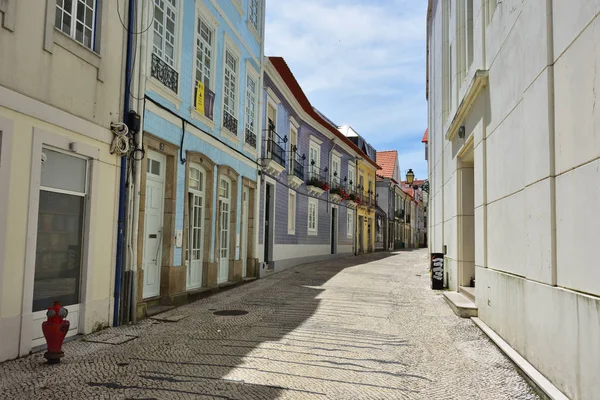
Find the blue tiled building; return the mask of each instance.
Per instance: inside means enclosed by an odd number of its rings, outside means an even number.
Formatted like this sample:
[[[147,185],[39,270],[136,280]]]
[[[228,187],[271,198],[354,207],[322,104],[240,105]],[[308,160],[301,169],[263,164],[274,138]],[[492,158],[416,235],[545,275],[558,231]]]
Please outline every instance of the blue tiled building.
[[[357,204],[346,197],[355,191],[357,180],[357,160],[367,158],[364,153],[312,107],[283,58],[271,57],[264,60],[263,120],[261,161],[262,165],[258,257],[261,262],[260,271],[261,275],[305,262],[319,260],[345,254],[353,254],[356,249]]]
[[[263,52],[265,0],[152,0],[142,16],[155,17],[152,26],[141,36],[137,48],[141,74],[145,79],[143,127],[145,156],[141,172],[138,253],[138,313],[142,314],[155,301],[168,304],[183,302],[191,293],[256,274],[257,257],[256,216],[258,201],[257,187],[260,121],[259,117]]]

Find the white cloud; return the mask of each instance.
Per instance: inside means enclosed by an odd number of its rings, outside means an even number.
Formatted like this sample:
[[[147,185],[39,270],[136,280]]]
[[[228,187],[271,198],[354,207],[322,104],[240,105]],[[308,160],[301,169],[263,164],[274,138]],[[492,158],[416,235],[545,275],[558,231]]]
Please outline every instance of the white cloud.
[[[420,141],[427,122],[425,93],[425,22],[427,1],[421,0],[267,0],[266,54],[285,58],[293,73],[312,103],[335,122],[341,124],[348,123],[379,150],[394,148],[399,150],[401,166],[405,157],[425,174],[423,151],[415,151],[415,145],[422,147]],[[408,143],[409,152],[401,150]],[[416,166],[420,156],[421,168]]]

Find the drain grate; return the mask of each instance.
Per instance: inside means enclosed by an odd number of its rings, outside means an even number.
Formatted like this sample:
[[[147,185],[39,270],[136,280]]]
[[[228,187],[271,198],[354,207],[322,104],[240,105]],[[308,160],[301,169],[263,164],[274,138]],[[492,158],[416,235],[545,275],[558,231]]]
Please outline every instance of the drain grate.
[[[220,310],[222,311],[217,311],[213,312],[214,315],[223,316],[238,316],[248,314],[248,311],[242,310]]]

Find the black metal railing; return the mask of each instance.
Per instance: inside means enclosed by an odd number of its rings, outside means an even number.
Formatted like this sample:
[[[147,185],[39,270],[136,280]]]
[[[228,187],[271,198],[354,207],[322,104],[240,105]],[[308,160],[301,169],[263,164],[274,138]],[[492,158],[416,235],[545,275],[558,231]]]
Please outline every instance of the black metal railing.
[[[321,169],[315,164],[313,159],[308,167],[308,171],[307,184],[311,184],[315,183],[313,186],[320,186],[316,183],[324,184],[328,184],[328,168]]]
[[[271,159],[281,165],[285,167],[286,163],[285,156],[285,144],[287,141],[287,137],[281,138],[276,132],[273,126],[271,125],[268,130],[267,138],[265,140],[265,150],[266,158]]]
[[[228,112],[224,110],[223,113],[223,127],[224,127],[232,133],[237,136],[238,122],[238,120]]]
[[[335,171],[331,174],[330,179],[330,184],[332,188],[342,188],[342,181],[340,177],[338,175],[337,171]]]
[[[304,180],[304,163],[305,157],[298,154],[294,145],[290,154],[290,169],[289,173],[293,175],[302,180]]]
[[[178,72],[176,71],[164,61],[153,52],[151,60],[151,76],[155,78],[159,81],[165,86],[171,90],[175,93],[179,92],[178,91]]]
[[[250,129],[246,128],[245,131],[245,143],[253,147],[254,148],[256,148],[256,134],[252,131]]]
[[[404,210],[396,210],[395,213],[395,217],[399,219],[403,219],[404,217]]]

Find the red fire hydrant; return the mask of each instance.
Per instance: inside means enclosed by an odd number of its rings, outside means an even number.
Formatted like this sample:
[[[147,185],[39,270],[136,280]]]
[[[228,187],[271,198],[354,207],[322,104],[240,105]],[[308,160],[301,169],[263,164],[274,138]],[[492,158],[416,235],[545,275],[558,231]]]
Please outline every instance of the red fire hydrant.
[[[68,315],[68,310],[61,306],[59,301],[55,301],[53,307],[49,308],[47,314],[48,320],[42,323],[42,330],[47,343],[47,350],[44,356],[48,361],[49,364],[57,364],[64,355],[62,348],[63,341],[69,329],[70,324],[69,321],[64,319]]]

